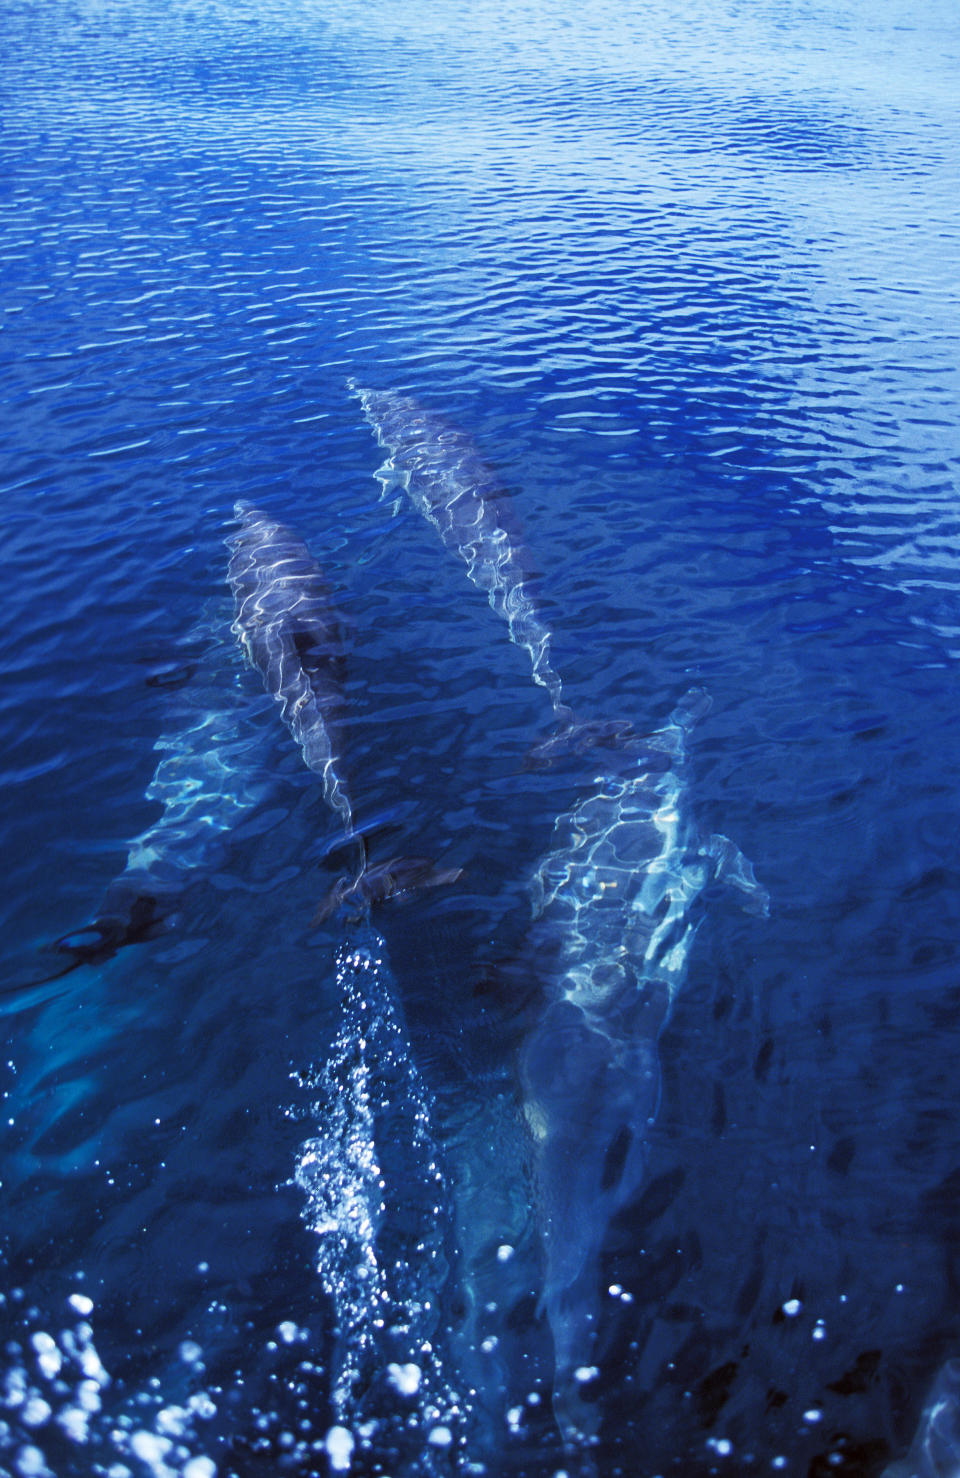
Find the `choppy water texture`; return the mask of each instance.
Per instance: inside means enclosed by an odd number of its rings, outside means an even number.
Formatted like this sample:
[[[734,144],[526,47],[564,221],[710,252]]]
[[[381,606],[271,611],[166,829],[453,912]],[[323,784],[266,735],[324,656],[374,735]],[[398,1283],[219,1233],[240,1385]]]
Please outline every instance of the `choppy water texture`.
[[[0,1466],[21,1477],[484,1473],[881,1475],[952,1471],[958,1448],[960,1145],[956,688],[960,655],[958,16],[943,0],[748,5],[329,0],[8,0],[0,15],[0,253],[3,626],[0,759],[4,859],[0,1171]],[[627,794],[617,737],[655,733],[694,687],[714,702],[686,743],[683,823],[695,838],[725,832],[755,867],[770,917],[746,917],[701,875],[698,914],[678,920],[684,967],[648,1055],[659,1090],[650,1123],[611,1125],[595,1221],[578,1224],[591,1270],[575,1433],[566,1448],[552,1403],[560,1303],[541,1298],[559,1256],[525,1069],[549,1002],[569,1000],[530,900],[589,795]],[[292,529],[319,564],[343,640],[336,769],[373,867],[412,857],[458,881],[382,906],[369,923],[321,914],[342,873],[344,828],[233,639],[226,569],[238,500]],[[77,958],[111,889],[147,876],[167,887],[156,923],[108,958]],[[428,480],[472,476],[474,527],[506,541],[488,558],[431,513]],[[351,383],[416,411],[450,458],[369,424]],[[600,982],[589,908],[573,903],[590,980]],[[555,746],[558,721],[590,724],[585,742]]]

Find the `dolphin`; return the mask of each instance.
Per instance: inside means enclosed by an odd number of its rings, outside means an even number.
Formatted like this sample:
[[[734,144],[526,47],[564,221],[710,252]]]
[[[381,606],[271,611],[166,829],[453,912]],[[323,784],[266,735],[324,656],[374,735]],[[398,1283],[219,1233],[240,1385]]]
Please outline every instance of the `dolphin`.
[[[632,725],[622,720],[578,721],[563,697],[562,683],[552,659],[553,636],[530,590],[529,559],[515,532],[511,536],[502,488],[466,433],[423,408],[410,397],[391,390],[364,389],[351,379],[347,385],[359,398],[366,418],[389,456],[379,475],[385,487],[399,482],[420,514],[435,528],[443,544],[464,562],[470,582],[487,593],[490,606],[506,623],[511,640],[529,656],[533,681],[548,693],[556,729],[550,737],[531,751],[532,762],[549,764],[564,755],[603,745],[618,746],[632,731]]]
[[[227,577],[235,598],[236,612],[232,629],[251,665],[259,670],[266,690],[280,704],[282,717],[301,750],[306,765],[321,777],[325,800],[341,822],[347,838],[355,834],[349,795],[339,770],[336,737],[345,707],[342,688],[344,649],[342,626],[333,608],[329,589],[307,546],[291,530],[246,502],[237,502],[234,512],[240,528],[225,541],[231,552]]]
[[[660,1091],[658,1040],[683,980],[700,917],[702,896],[712,880],[730,884],[747,910],[765,916],[769,898],[735,844],[720,834],[700,840],[689,819],[684,778],[685,742],[691,726],[709,707],[708,695],[695,688],[678,704],[666,726],[630,745],[632,752],[617,774],[599,774],[570,810],[557,817],[551,847],[536,868],[530,886],[533,921],[528,941],[531,964],[540,991],[533,1024],[520,1047],[520,1078],[534,1149],[536,1193],[546,1260],[542,1301],[554,1341],[554,1411],[562,1433],[570,1443],[588,1444],[594,1435],[594,1413],[585,1388],[599,1375],[596,1341],[601,1250],[610,1221],[640,1194],[646,1175],[646,1131],[657,1114]]]
[[[235,597],[236,612],[232,629],[252,666],[259,670],[266,691],[273,696],[307,766],[321,778],[325,800],[340,823],[350,869],[320,905],[313,922],[323,923],[345,903],[353,903],[357,920],[366,916],[372,903],[458,880],[461,869],[435,868],[429,860],[394,858],[370,867],[364,837],[355,827],[353,808],[339,753],[339,734],[345,713],[343,632],[324,577],[305,544],[290,529],[248,503],[237,502],[234,513],[241,528],[226,540],[231,553],[227,576]]]

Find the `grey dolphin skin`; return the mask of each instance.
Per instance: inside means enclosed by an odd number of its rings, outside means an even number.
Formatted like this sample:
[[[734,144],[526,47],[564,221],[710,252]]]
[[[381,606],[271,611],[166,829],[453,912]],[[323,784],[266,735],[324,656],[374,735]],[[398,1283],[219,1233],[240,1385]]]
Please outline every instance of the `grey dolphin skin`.
[[[552,635],[529,589],[528,559],[515,534],[511,536],[503,509],[503,493],[493,472],[483,461],[471,439],[458,428],[422,408],[414,399],[394,391],[363,389],[351,380],[347,385],[358,396],[367,419],[389,457],[382,470],[382,479],[402,486],[416,509],[436,530],[444,546],[464,562],[469,580],[487,594],[490,606],[506,623],[511,640],[529,656],[533,680],[548,693],[556,726],[554,734],[532,751],[532,759],[545,764],[568,753],[578,753],[599,744],[618,744],[633,728],[626,721],[578,721],[563,699],[561,678],[552,663]]]
[[[551,1327],[555,1350],[554,1411],[568,1441],[589,1444],[595,1407],[583,1399],[585,1387],[597,1376],[595,1341],[599,1303],[600,1252],[611,1219],[638,1196],[646,1176],[646,1129],[657,1113],[660,1090],[658,1040],[682,981],[699,920],[695,905],[714,879],[733,886],[747,910],[765,915],[769,901],[750,864],[726,836],[698,840],[685,813],[685,734],[710,704],[706,694],[694,689],[676,708],[668,724],[640,743],[617,775],[602,775],[555,824],[553,844],[535,871],[531,885],[533,917],[529,955],[542,994],[537,1019],[521,1050],[521,1073],[526,1111],[533,1137],[539,1212],[547,1262],[541,1303]]]

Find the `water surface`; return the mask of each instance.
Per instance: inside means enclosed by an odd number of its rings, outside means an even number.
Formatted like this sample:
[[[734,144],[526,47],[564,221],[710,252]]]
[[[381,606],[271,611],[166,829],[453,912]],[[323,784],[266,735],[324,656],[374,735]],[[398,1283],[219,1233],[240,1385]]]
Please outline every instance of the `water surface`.
[[[4,115],[0,230],[4,643],[0,700],[4,943],[0,1454],[16,1473],[305,1474],[345,1458],[330,1429],[351,1418],[353,1472],[485,1470],[541,1478],[575,1466],[550,1415],[551,1342],[536,1300],[542,1270],[515,1056],[528,1000],[515,984],[530,912],[525,887],[590,770],[539,773],[525,759],[551,732],[551,707],[506,626],[397,486],[347,381],[404,392],[471,438],[523,537],[564,698],[576,713],[655,729],[693,684],[714,700],[690,743],[689,798],[698,831],[732,835],[772,898],[766,922],[711,901],[659,1049],[663,1081],[645,1192],[606,1238],[602,1308],[596,1458],[601,1473],[878,1473],[909,1444],[934,1374],[958,1348],[956,661],[958,652],[958,19],[947,4],[618,5],[314,3],[10,2],[0,22]],[[333,821],[270,701],[230,647],[225,543],[237,499],[250,500],[297,530],[319,560],[349,631],[344,771],[375,861],[402,851],[464,868],[462,882],[374,918],[378,1020],[396,1076],[373,1119],[421,1126],[389,1164],[385,1246],[411,1267],[430,1187],[438,1197],[429,1289],[438,1366],[412,1397],[376,1370],[348,1408],[337,1394],[355,1270],[330,1260],[304,1188],[303,1149],[329,1131],[331,1100],[349,1105],[342,924],[310,925],[336,874]],[[180,731],[193,697],[222,690],[238,703],[250,807],[191,877],[172,930],[45,985],[51,941],[91,919],[133,840],[157,821],[157,740]]]

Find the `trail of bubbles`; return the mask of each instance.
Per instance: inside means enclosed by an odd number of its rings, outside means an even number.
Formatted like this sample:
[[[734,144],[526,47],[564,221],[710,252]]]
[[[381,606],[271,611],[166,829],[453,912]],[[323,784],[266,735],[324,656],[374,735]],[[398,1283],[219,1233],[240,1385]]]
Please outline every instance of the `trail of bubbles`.
[[[383,940],[366,926],[338,949],[336,968],[340,1023],[326,1062],[307,1082],[315,1097],[309,1113],[319,1128],[302,1146],[294,1178],[305,1195],[304,1220],[318,1238],[317,1267],[334,1309],[337,1331],[331,1397],[335,1422],[326,1439],[332,1468],[344,1471],[364,1452],[390,1464],[387,1471],[438,1474],[469,1470],[465,1455],[471,1407],[455,1386],[442,1353],[441,1299],[449,1274],[445,1240],[447,1190],[431,1125],[428,1096],[414,1064],[393,1000]]]

